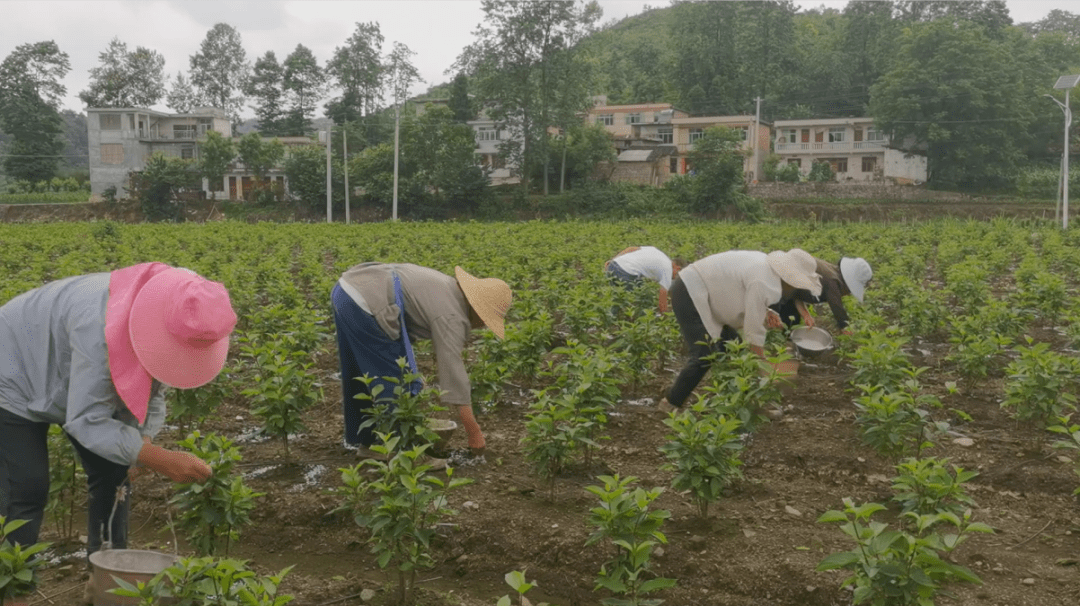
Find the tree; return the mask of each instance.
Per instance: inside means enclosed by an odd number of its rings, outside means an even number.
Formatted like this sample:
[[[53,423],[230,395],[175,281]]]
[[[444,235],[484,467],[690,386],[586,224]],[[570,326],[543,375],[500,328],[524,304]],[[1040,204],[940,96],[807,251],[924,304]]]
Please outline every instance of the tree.
[[[410,59],[416,54],[402,43],[395,42],[393,50],[385,59],[385,71],[387,78],[387,86],[391,94],[392,99],[395,105],[399,105],[405,102],[409,94],[409,88],[415,83],[422,82],[418,71]]]
[[[286,134],[284,102],[284,70],[277,60],[274,51],[267,51],[265,55],[256,60],[251,78],[245,91],[257,104],[251,107],[255,112],[259,133],[265,136],[277,136]]]
[[[200,105],[199,95],[189,81],[182,73],[178,72],[169,91],[166,95],[166,105],[175,112],[183,114],[189,113],[196,107]]]
[[[448,102],[448,106],[453,113],[455,120],[462,123],[475,119],[476,113],[474,105],[469,96],[468,89],[468,77],[463,73],[458,73],[452,81],[450,89],[450,97]]]
[[[326,66],[326,72],[332,79],[337,88],[342,89],[342,95],[326,103],[327,116],[334,120],[335,124],[343,124],[371,114],[377,111],[383,88],[382,44],[384,40],[377,22],[367,23],[357,23],[355,31],[344,46],[336,48],[333,57]]]
[[[265,177],[267,172],[281,163],[285,155],[284,145],[276,138],[270,141],[264,141],[258,133],[252,132],[243,136],[237,146],[239,157],[244,166],[254,174],[257,180],[262,181]]]
[[[131,197],[139,200],[144,215],[148,221],[184,221],[184,200],[199,189],[199,175],[193,161],[164,155],[159,152],[152,155],[147,161],[143,171],[131,172]]]
[[[465,49],[454,67],[471,75],[482,105],[502,130],[506,130],[516,135],[502,144],[500,152],[520,170],[523,192],[529,192],[531,171],[546,160],[547,129],[551,124],[558,97],[552,91],[557,78],[556,59],[562,53],[572,53],[570,41],[580,39],[581,30],[591,30],[601,13],[596,3],[571,0],[543,2],[515,2],[511,0],[482,0],[485,21],[475,31],[476,42]]]
[[[610,133],[600,124],[583,124],[579,123],[566,130],[561,137],[552,142],[550,148],[551,164],[564,165],[565,181],[570,187],[578,186],[586,182],[593,174],[594,170],[599,163],[616,161],[616,154]]]
[[[140,46],[135,51],[129,52],[126,44],[114,37],[106,50],[99,54],[100,65],[90,69],[90,83],[88,89],[79,93],[80,99],[89,107],[149,107],[158,103],[165,94],[164,75],[164,57],[159,53]]]
[[[205,140],[199,142],[199,158],[198,167],[201,177],[207,179],[210,191],[220,191],[224,189],[224,176],[229,166],[235,159],[237,155],[236,147],[231,139],[223,136],[215,130],[209,130]]]
[[[1035,35],[1054,33],[1061,33],[1071,42],[1075,43],[1080,41],[1080,14],[1058,9],[1052,9],[1042,20],[1034,22],[1021,24],[1025,29]]]
[[[871,89],[871,114],[890,139],[890,145],[908,152],[927,154],[929,181],[947,187],[1004,186],[1008,176],[1023,160],[1023,149],[1030,137],[1030,127],[1036,114],[1033,104],[1040,102],[1038,78],[1046,78],[1037,60],[1029,65],[1031,39],[1016,30],[1004,41],[994,40],[982,26],[965,22],[956,24],[943,20],[916,24],[904,30],[894,66]],[[1052,79],[1041,82],[1043,90]]]
[[[715,126],[707,129],[694,145],[687,158],[693,173],[673,180],[685,181],[689,199],[689,211],[697,213],[717,212],[733,207],[743,212],[754,214],[753,201],[745,193],[745,184],[743,174],[745,152],[742,147],[741,135],[736,130],[720,126]]]
[[[477,209],[489,192],[490,181],[476,161],[475,150],[475,134],[472,127],[456,121],[451,110],[443,106],[429,106],[404,132],[402,154],[408,157],[412,168],[412,182],[431,195],[425,201],[432,212],[425,214],[442,214],[448,211],[469,211]]]
[[[283,86],[288,98],[289,106],[285,113],[283,129],[287,135],[300,136],[308,129],[316,104],[325,93],[325,76],[311,50],[302,45],[297,45],[296,49],[284,60]]]
[[[0,128],[11,137],[4,161],[5,172],[11,177],[36,182],[51,179],[55,174],[64,146],[61,136],[64,123],[58,111],[59,103],[67,90],[61,82],[70,69],[69,57],[52,41],[21,44],[0,63]]]
[[[226,112],[235,127],[240,121],[240,111],[246,101],[241,91],[245,89],[250,70],[239,32],[229,24],[217,23],[209,30],[206,37],[201,43],[199,52],[190,57],[191,83],[198,92],[200,100]]]
[[[88,169],[89,148],[87,122],[84,114],[68,110],[62,110],[61,115],[64,122],[64,135],[65,145],[63,153],[66,162],[69,167],[79,169]]]

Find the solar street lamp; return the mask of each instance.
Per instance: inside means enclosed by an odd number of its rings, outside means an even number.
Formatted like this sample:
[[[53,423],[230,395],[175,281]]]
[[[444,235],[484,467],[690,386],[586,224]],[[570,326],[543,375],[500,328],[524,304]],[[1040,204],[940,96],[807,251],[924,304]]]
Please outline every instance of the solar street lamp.
[[[1080,75],[1068,75],[1059,77],[1053,88],[1057,90],[1065,90],[1065,103],[1060,102],[1055,97],[1050,97],[1064,111],[1064,138],[1062,168],[1062,196],[1061,200],[1062,210],[1062,228],[1067,230],[1069,221],[1068,212],[1068,197],[1069,175],[1068,157],[1069,153],[1069,130],[1071,123],[1071,110],[1069,104],[1069,91],[1080,82]]]

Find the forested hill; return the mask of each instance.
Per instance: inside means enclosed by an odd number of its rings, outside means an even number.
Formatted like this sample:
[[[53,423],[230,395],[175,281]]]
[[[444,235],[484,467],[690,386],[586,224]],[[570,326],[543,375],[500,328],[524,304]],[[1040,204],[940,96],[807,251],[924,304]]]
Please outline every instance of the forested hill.
[[[819,8],[801,12],[789,1],[741,2],[677,2],[609,25],[586,40],[602,74],[599,89],[612,104],[667,102],[694,114],[753,114],[756,96],[761,96],[764,120],[818,117],[837,117],[888,112],[882,95],[903,91],[904,102],[927,106],[929,111],[947,111],[950,100],[962,95],[999,93],[1004,86],[1023,102],[1019,111],[1052,117],[1058,110],[1040,95],[1049,92],[1057,76],[1080,67],[1080,17],[1056,9],[1041,22],[1015,25],[1003,1],[916,2],[907,0],[896,2],[851,2],[842,10]]]

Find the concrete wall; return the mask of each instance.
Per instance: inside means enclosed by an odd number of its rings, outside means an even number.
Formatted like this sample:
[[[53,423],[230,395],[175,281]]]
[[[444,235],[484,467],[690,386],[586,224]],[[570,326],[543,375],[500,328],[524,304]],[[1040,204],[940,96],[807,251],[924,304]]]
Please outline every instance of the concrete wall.
[[[895,179],[902,183],[916,184],[925,182],[927,178],[927,160],[926,156],[914,155],[906,158],[904,153],[898,150],[888,149],[884,155],[884,177]]]
[[[835,199],[903,200],[971,201],[972,197],[961,193],[936,191],[910,186],[895,185],[877,182],[872,183],[860,182],[848,182],[846,183],[761,183],[749,186],[749,194],[754,197],[772,200],[790,200],[824,198]]]

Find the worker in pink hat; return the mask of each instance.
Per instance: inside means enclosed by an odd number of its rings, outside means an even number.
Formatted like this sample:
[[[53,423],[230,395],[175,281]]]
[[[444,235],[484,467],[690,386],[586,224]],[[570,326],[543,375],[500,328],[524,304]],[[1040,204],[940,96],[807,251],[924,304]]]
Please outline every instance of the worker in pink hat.
[[[181,483],[207,480],[212,470],[192,453],[167,450],[152,443],[165,418],[164,387],[195,388],[211,381],[223,369],[236,317],[224,286],[189,271],[158,263],[146,263],[114,271],[71,277],[50,283],[20,295],[0,307],[0,514],[10,520],[29,520],[8,537],[17,544],[28,545],[37,542],[49,491],[47,437],[50,425],[60,425],[80,457],[88,482],[88,555],[101,548],[103,527],[113,518],[105,537],[117,548],[126,548],[129,502],[126,497],[113,509],[119,487],[128,485],[129,470],[141,466]]]

